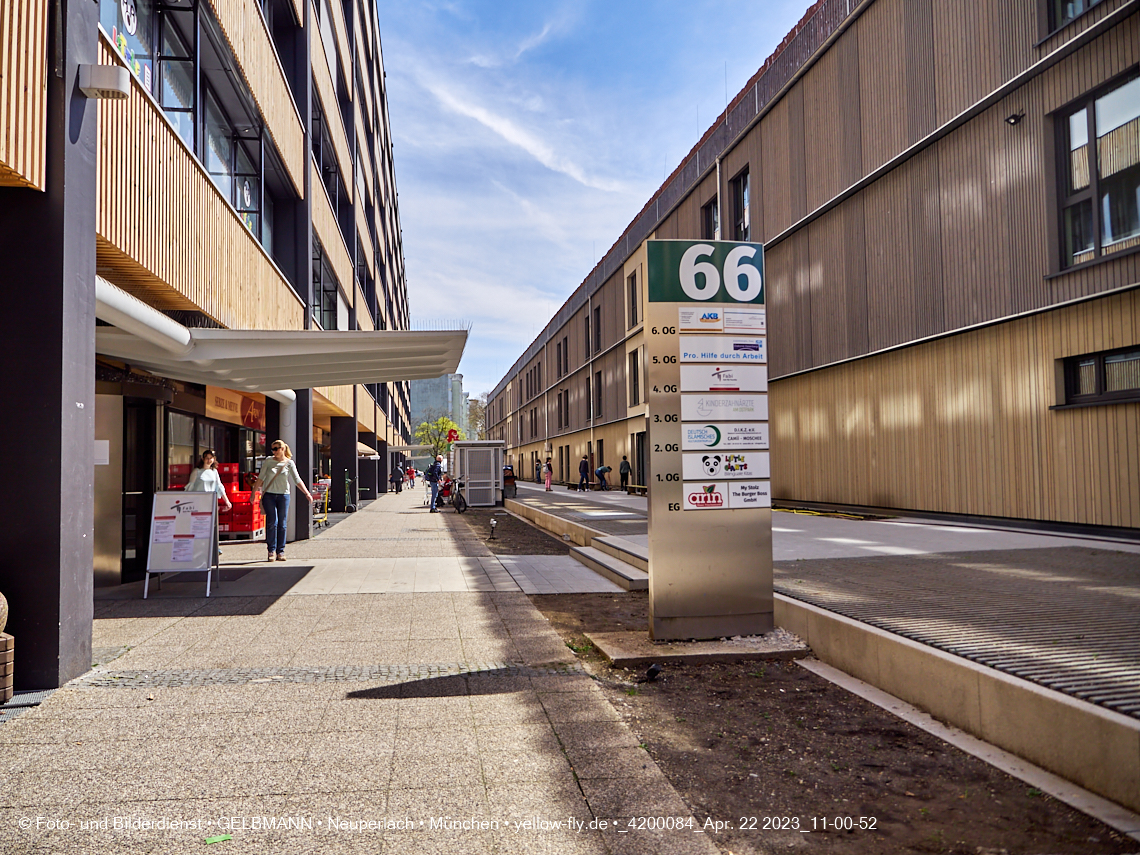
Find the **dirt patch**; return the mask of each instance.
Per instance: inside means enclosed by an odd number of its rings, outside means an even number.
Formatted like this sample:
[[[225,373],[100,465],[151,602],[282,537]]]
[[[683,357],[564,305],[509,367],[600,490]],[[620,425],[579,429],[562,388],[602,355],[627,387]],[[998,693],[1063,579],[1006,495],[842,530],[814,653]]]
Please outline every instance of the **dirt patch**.
[[[459,518],[470,527],[472,533],[496,555],[567,555],[572,545],[550,534],[499,508],[468,508]],[[493,518],[497,522],[492,539],[490,522]],[[452,508],[445,508],[445,513],[453,513]]]
[[[610,668],[583,633],[634,629],[647,626],[647,594],[627,594],[535,595],[531,599],[600,682],[610,700],[689,805],[698,821],[723,821],[730,825],[712,838],[722,852],[744,855],[796,847],[855,855],[891,852],[958,853],[977,855],[1008,853],[1130,853],[1140,850],[1138,843],[788,661],[687,665],[666,663],[656,680],[642,683],[643,673]]]

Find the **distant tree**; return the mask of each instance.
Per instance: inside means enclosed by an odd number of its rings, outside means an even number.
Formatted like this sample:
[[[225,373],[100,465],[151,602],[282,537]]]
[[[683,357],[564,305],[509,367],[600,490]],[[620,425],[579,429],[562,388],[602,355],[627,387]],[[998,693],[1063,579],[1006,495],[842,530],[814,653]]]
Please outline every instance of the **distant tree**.
[[[446,416],[441,416],[430,422],[424,422],[415,430],[415,437],[417,444],[427,445],[431,447],[431,453],[432,457],[444,455],[448,447],[448,433],[452,430],[459,430],[458,426],[453,420]],[[459,439],[464,439],[463,432],[459,431]]]
[[[468,400],[468,421],[470,429],[477,439],[486,440],[486,409],[489,393],[485,392],[476,397]]]

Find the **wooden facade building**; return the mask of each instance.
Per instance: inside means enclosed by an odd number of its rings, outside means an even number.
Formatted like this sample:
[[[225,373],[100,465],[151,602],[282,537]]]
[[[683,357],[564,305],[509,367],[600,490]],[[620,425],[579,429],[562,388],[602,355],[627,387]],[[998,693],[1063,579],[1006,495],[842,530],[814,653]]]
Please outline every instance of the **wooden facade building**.
[[[777,500],[1129,528],[1140,526],[1140,4],[1131,0],[1062,4],[1033,0],[962,2],[955,0],[820,0],[732,102],[493,391],[488,402],[488,437],[504,439],[521,475],[532,474],[534,461],[552,457],[556,479],[576,483],[578,460],[617,467],[623,455],[634,464],[633,483],[649,483],[644,465],[644,245],[648,238],[750,240],[766,244],[773,496]]]

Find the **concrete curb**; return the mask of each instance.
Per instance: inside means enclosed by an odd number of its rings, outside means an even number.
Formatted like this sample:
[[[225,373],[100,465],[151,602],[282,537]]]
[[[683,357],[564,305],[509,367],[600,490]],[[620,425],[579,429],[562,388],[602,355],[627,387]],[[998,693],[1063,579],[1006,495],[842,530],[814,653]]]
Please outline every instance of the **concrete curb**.
[[[762,660],[794,660],[812,656],[812,651],[806,646],[758,646],[750,648],[743,645],[720,641],[668,642],[654,642],[648,638],[648,632],[644,631],[630,631],[586,633],[586,637],[608,658],[615,667],[632,668],[646,667],[655,663],[681,662],[686,664]]]
[[[1012,753],[1131,810],[1140,810],[1140,721],[1113,712],[803,602],[775,594],[775,623],[802,638],[819,660],[930,713],[933,717]]]
[[[593,539],[607,536],[606,533],[572,521],[566,520],[554,514],[535,508],[517,500],[505,499],[504,504],[505,509],[520,516],[547,531],[559,536],[569,535],[572,542],[579,546],[587,547],[592,546]]]

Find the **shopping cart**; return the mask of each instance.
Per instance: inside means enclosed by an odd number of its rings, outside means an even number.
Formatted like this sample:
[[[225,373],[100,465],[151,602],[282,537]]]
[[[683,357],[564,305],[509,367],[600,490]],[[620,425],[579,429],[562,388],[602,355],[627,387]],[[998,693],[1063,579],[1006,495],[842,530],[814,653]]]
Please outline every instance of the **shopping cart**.
[[[313,520],[314,528],[328,525],[329,496],[331,484],[331,481],[319,481],[314,484],[313,497]]]

